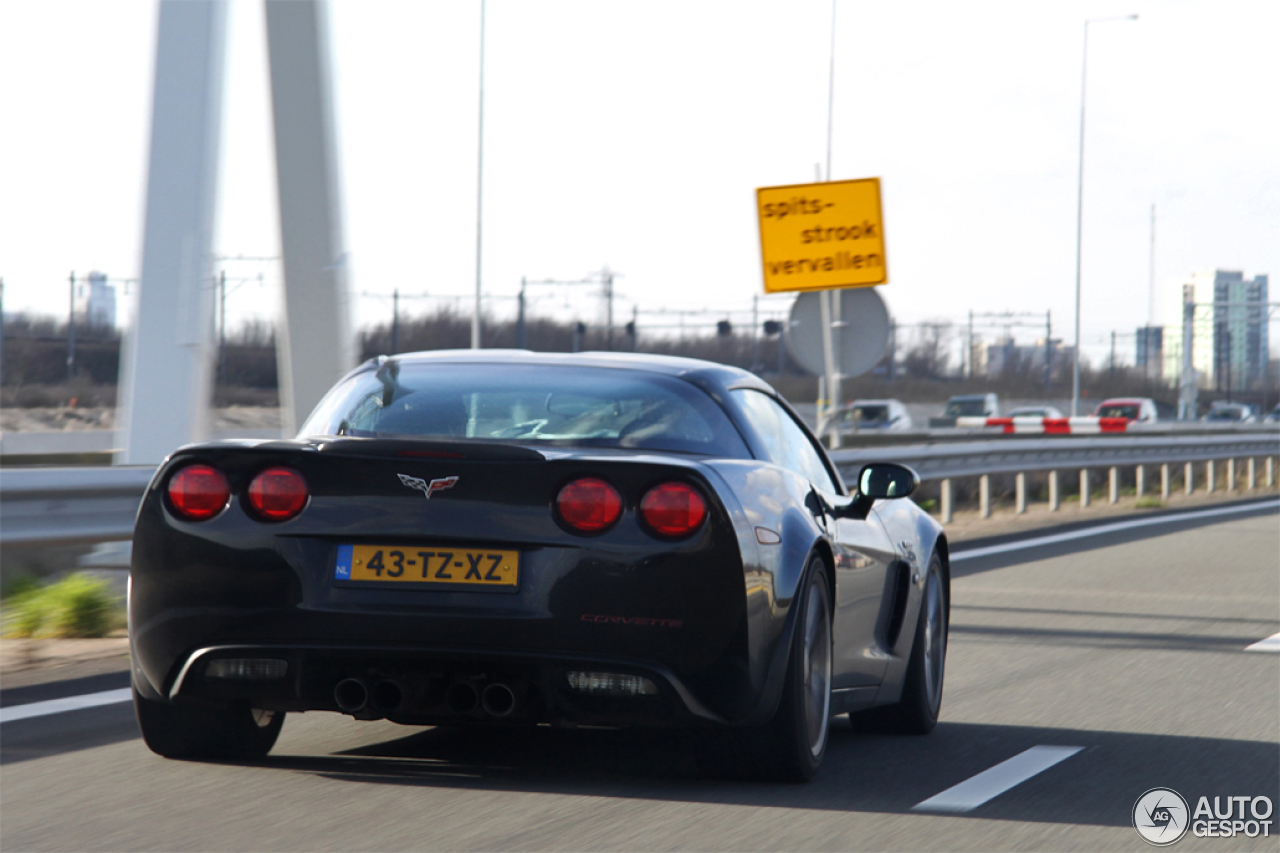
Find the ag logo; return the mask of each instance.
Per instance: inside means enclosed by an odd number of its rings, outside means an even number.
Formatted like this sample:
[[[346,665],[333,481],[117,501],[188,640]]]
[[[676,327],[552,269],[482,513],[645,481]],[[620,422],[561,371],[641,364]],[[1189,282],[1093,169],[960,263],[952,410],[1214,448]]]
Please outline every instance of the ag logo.
[[[1144,793],[1134,804],[1132,818],[1134,827],[1144,840],[1153,845],[1166,846],[1175,843],[1186,833],[1189,822],[1189,814],[1186,802],[1177,792],[1167,788],[1153,788]]]

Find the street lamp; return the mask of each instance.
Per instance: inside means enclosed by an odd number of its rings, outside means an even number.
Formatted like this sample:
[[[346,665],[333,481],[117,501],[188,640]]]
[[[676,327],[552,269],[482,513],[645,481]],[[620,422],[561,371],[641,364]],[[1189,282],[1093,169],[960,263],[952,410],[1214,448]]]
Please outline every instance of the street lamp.
[[[1075,295],[1075,324],[1073,368],[1073,393],[1071,415],[1076,417],[1079,413],[1080,388],[1081,270],[1082,246],[1083,198],[1083,178],[1085,135],[1085,113],[1087,82],[1088,29],[1090,24],[1108,22],[1138,20],[1138,14],[1124,16],[1090,19],[1085,21],[1082,66],[1081,106],[1078,183],[1077,237]]]

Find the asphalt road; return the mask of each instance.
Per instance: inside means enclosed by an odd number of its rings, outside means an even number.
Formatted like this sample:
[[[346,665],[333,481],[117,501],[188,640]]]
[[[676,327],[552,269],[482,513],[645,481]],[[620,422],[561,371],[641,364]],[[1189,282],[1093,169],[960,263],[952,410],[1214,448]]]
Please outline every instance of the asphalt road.
[[[1267,796],[1280,808],[1280,655],[1243,649],[1280,631],[1280,517],[1274,511],[1158,526],[957,560],[943,721],[929,738],[864,734],[838,719],[820,776],[808,786],[776,786],[742,777],[738,763],[707,737],[656,732],[412,729],[321,714],[291,715],[271,757],[255,765],[170,762],[149,754],[135,732],[130,706],[118,704],[9,722],[0,729],[0,842],[5,850],[505,850],[1149,850],[1130,824],[1133,804],[1148,788],[1172,787],[1194,806],[1200,796]],[[930,813],[912,807],[1031,748],[1077,746],[1080,750],[965,813]],[[6,706],[124,686],[121,675],[96,674],[80,681],[5,690],[0,700]],[[1280,850],[1280,814],[1273,814],[1270,838],[1182,838],[1176,849]]]

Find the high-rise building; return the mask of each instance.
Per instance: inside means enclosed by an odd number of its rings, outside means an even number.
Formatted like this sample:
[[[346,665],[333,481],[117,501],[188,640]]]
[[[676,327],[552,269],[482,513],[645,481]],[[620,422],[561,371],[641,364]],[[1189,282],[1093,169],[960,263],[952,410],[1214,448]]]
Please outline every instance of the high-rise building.
[[[1135,368],[1145,376],[1149,375],[1160,376],[1163,350],[1163,326],[1144,326],[1136,329],[1135,336]]]
[[[1165,293],[1165,323],[1163,333],[1163,375],[1166,381],[1177,386],[1182,376],[1185,303],[1190,302],[1196,305],[1191,320],[1191,360],[1197,387],[1208,389],[1225,387],[1248,388],[1264,380],[1269,349],[1267,322],[1268,276],[1264,273],[1247,280],[1241,271],[1203,270],[1170,282]]]
[[[82,285],[77,299],[76,312],[78,320],[91,326],[114,327],[116,322],[116,296],[114,287],[108,282],[108,278],[103,272],[89,272],[87,288]]]
[[[1215,365],[1214,380],[1216,388],[1251,388],[1263,381],[1267,367],[1268,343],[1267,303],[1268,299],[1268,275],[1257,275],[1251,280],[1245,279],[1242,273],[1219,271],[1215,277],[1214,340]]]

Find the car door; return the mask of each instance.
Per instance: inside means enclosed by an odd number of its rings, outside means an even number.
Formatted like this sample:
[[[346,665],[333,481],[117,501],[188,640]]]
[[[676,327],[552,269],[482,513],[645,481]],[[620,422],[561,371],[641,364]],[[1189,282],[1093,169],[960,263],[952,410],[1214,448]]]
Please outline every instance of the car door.
[[[864,520],[847,518],[837,519],[827,510],[842,501],[844,491],[812,437],[785,408],[768,394],[752,389],[737,389],[733,393],[764,444],[771,461],[806,478],[818,499],[812,503],[820,523],[827,531],[834,553],[833,689],[873,686],[881,681],[889,658],[880,640],[888,617],[885,603],[892,594],[889,571],[898,556],[881,522],[873,515]]]

